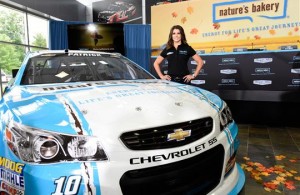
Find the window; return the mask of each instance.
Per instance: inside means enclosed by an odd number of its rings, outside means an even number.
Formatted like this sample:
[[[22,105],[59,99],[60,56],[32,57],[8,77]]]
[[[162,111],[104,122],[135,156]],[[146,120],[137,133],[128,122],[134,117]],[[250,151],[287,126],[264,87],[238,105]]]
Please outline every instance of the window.
[[[21,10],[17,8],[6,5],[0,3],[0,63],[1,71],[6,74],[6,78],[10,79],[12,74],[12,69],[16,69],[20,66],[27,51],[47,50],[49,46],[49,31],[48,27],[49,19],[43,14],[39,17],[37,13],[30,13],[25,10]],[[0,98],[1,98],[3,91],[8,82],[0,80],[0,83],[2,91],[0,89]]]
[[[28,28],[29,36],[29,45],[45,48],[47,48],[49,44],[48,43],[48,20],[32,15],[28,14],[28,24],[29,30]]]

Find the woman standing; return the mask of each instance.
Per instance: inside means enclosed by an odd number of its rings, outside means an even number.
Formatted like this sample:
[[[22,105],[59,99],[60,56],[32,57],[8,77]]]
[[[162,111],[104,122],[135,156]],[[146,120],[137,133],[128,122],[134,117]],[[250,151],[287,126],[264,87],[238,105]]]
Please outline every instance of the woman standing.
[[[169,80],[182,83],[188,83],[192,80],[199,74],[201,69],[203,65],[203,61],[201,58],[192,47],[188,45],[184,31],[184,29],[179,25],[174,25],[170,30],[168,41],[166,47],[157,58],[154,63],[154,67],[156,72],[161,79],[165,80]],[[195,72],[191,75],[188,69],[188,63],[190,56],[196,61],[197,65]],[[168,61],[168,74],[164,75],[161,71],[160,66],[161,62],[166,58]]]

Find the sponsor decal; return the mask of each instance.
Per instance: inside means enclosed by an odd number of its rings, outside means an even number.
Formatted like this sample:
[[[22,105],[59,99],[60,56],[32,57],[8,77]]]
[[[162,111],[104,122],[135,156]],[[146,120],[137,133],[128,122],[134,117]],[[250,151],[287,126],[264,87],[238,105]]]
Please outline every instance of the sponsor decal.
[[[258,85],[271,85],[272,83],[272,81],[270,80],[253,80],[253,84]]]
[[[191,83],[194,84],[199,85],[204,84],[207,82],[204,80],[192,80]]]
[[[190,137],[191,135],[191,130],[176,129],[175,128],[174,133],[172,133],[168,134],[167,139],[167,141],[173,141],[171,140],[181,141],[185,140],[186,137]]]
[[[227,86],[232,85],[239,85],[236,81],[236,79],[221,79],[221,83],[217,84],[220,86],[222,86],[229,85]]]
[[[205,69],[204,68],[200,70],[199,74],[205,74]]]
[[[175,52],[169,52],[165,55],[170,55],[174,53]]]
[[[237,70],[235,69],[224,69],[220,70],[220,73],[223,74],[236,74],[237,72]]]
[[[16,193],[16,194],[20,191],[24,191],[25,183],[23,173],[24,164],[22,163],[12,161],[9,159],[2,157],[0,157],[0,174],[1,188],[2,189],[6,191],[13,192],[12,194]]]
[[[191,64],[193,65],[197,65],[197,62],[195,60],[191,60]],[[203,64],[207,63],[205,62],[207,61],[203,60]]]
[[[117,85],[134,84],[154,84],[159,82],[161,81],[143,81],[133,80],[127,81],[123,80],[125,81],[101,81],[97,82],[89,83],[74,85],[61,85],[49,87],[42,87],[43,91],[49,91],[64,90],[77,89],[81,88],[98,87],[109,85]]]
[[[235,84],[235,79],[222,79],[221,82],[223,84]]]
[[[271,72],[271,68],[255,68],[255,73],[250,75],[267,75],[276,74]]]
[[[291,73],[298,74],[300,74],[300,68],[295,68],[297,69],[291,69]]]
[[[207,142],[196,145],[196,146],[185,149],[178,151],[173,152],[166,154],[153,155],[153,156],[140,157],[130,158],[130,160],[129,160],[131,165],[144,164],[170,160],[175,159],[179,159],[185,156],[191,155],[195,153],[198,153],[204,150],[213,145],[217,142],[217,138],[215,137],[214,137]]]
[[[197,65],[197,62],[193,60],[191,62],[192,65]]]
[[[293,56],[293,61],[300,61],[300,56]]]
[[[0,181],[0,195],[2,191],[6,192],[10,195],[24,195],[24,190],[21,190],[17,188],[12,186],[8,183],[4,181]]]
[[[254,17],[259,17],[269,19],[274,19],[274,20],[286,18],[287,0],[266,0],[262,1],[252,0],[248,0],[244,1],[233,1],[218,3],[213,4],[213,23],[217,23],[221,22],[239,20],[249,20],[253,23]]]
[[[101,56],[101,54],[97,53],[68,53],[68,56],[78,57],[82,57],[83,55],[83,57],[88,56],[96,56],[94,57],[99,56]]]
[[[254,58],[254,63],[268,63],[273,62],[273,58],[256,58],[255,60]]]
[[[235,58],[222,58],[222,63],[235,63]]]
[[[83,98],[76,100],[80,105],[98,103],[96,102],[111,101],[117,99],[123,98],[136,96],[151,95],[173,94],[180,94],[184,92],[178,89],[166,90],[162,91],[162,90],[151,89],[145,90],[135,89],[127,90],[123,89],[125,90],[117,90],[109,92],[107,92],[104,94],[98,95],[94,94],[96,95],[92,98]]]
[[[67,194],[73,195],[78,194],[82,178],[82,176],[76,175],[72,175],[67,177],[65,176],[58,178],[60,179],[55,179],[54,182],[56,186],[55,187],[55,191],[52,193],[50,194],[54,195],[58,195]],[[90,190],[91,194],[95,194],[91,191]]]
[[[300,79],[293,79],[292,82],[292,84],[297,85],[299,85],[300,83]]]
[[[179,50],[179,54],[183,55],[187,55],[187,51],[185,50]]]

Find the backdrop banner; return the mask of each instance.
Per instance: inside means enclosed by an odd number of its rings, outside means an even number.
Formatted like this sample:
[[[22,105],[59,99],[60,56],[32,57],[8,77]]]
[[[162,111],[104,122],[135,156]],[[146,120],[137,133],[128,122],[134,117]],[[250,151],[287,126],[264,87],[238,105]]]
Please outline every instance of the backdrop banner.
[[[300,4],[300,0],[211,0],[207,1],[200,0],[186,1],[175,3],[158,5],[151,7],[151,18],[152,56],[158,55],[167,41],[170,28],[177,23],[184,27],[188,43],[196,50],[203,53],[228,52],[245,50],[276,50],[283,46],[291,46],[286,48],[292,48],[299,47],[300,37],[300,14],[299,10]]]

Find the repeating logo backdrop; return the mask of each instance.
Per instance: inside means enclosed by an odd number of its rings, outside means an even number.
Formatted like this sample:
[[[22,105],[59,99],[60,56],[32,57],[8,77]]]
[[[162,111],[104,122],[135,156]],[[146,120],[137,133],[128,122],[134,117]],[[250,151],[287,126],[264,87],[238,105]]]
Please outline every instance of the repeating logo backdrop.
[[[293,51],[277,51],[269,52],[267,51],[255,52],[216,54],[203,54],[201,56],[204,61],[204,65],[200,73],[193,82],[193,85],[212,91],[231,91],[232,97],[237,97],[244,91],[261,91],[280,92],[275,95],[280,95],[289,92],[295,92],[300,94],[300,50],[295,50]],[[189,69],[192,74],[195,70],[196,64],[193,60],[189,60]],[[162,64],[162,69],[165,74],[167,74],[167,70],[168,64],[166,59]],[[300,101],[297,95],[288,100]],[[250,100],[248,95],[241,98],[243,100]],[[263,97],[257,97],[268,101],[267,96]],[[153,67],[152,67],[151,72],[157,76]],[[152,65],[156,58],[152,56]],[[282,97],[275,97],[275,99],[279,99]],[[271,101],[273,97],[270,97],[269,101]]]

